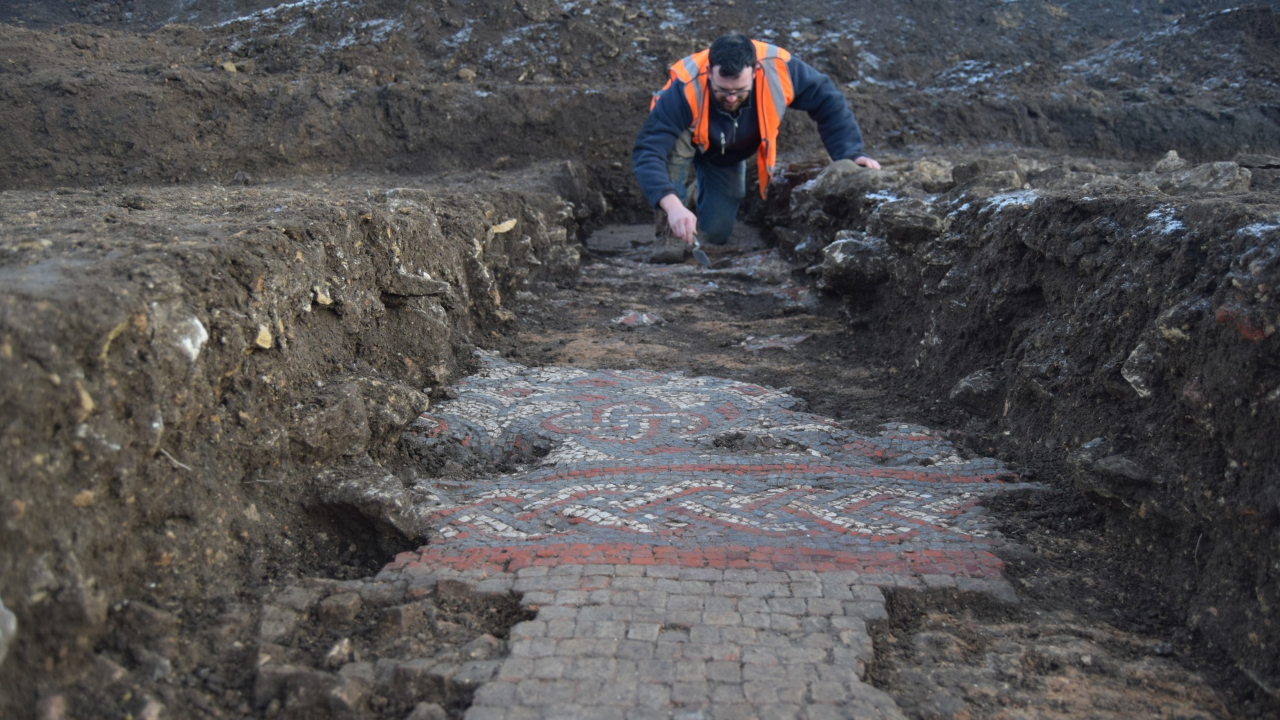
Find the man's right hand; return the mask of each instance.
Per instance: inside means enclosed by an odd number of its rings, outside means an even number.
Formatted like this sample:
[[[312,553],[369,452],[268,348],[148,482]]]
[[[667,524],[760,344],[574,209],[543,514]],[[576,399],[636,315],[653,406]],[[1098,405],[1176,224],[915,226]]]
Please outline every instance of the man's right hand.
[[[659,204],[667,214],[669,227],[672,233],[683,241],[688,246],[692,246],[696,237],[697,225],[697,217],[693,212],[686,208],[676,195],[670,194],[663,197]]]

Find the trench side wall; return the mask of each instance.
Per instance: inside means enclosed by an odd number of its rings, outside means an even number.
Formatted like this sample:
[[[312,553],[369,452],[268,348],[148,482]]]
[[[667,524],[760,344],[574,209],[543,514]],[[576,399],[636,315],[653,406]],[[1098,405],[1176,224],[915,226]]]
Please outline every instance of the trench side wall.
[[[890,236],[880,280],[843,289],[850,316],[877,347],[888,347],[910,379],[945,397],[965,377],[984,369],[995,382],[985,395],[967,397],[968,415],[985,436],[1009,432],[1017,455],[1062,461],[1072,474],[1063,480],[1108,509],[1112,547],[1134,554],[1147,583],[1164,590],[1194,636],[1262,678],[1279,677],[1277,608],[1280,603],[1280,446],[1274,440],[1280,432],[1280,297],[1280,229],[1272,196],[1257,193],[1187,198],[1100,192],[1095,194],[1045,192],[1028,204],[1006,196],[983,200],[982,193],[939,209],[942,232],[921,236],[918,226],[896,228],[885,209],[829,222]],[[826,210],[837,213],[870,202],[860,194],[825,198]],[[812,217],[792,217],[779,222],[804,230]],[[833,228],[810,228],[810,234],[831,235]]]
[[[115,193],[7,193],[0,197],[5,255],[0,272],[0,527],[0,599],[17,614],[19,631],[6,664],[5,701],[31,708],[36,686],[75,673],[108,627],[109,608],[122,599],[230,597],[268,578],[294,572],[325,548],[303,546],[302,528],[329,528],[312,483],[325,468],[375,463],[392,455],[402,429],[428,406],[430,391],[467,372],[475,343],[510,326],[509,301],[525,283],[569,278],[578,270],[578,241],[572,206],[551,192],[466,193],[368,187],[330,195],[303,187],[232,189],[206,187],[139,189],[123,199]]]

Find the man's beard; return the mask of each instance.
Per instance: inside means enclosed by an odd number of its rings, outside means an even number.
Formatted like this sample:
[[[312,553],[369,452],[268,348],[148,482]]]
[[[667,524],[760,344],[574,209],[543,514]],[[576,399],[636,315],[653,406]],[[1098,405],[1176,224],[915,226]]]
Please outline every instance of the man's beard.
[[[717,104],[722,111],[729,112],[735,112],[743,108],[747,104],[745,99],[732,108],[727,107],[724,101],[716,100]]]

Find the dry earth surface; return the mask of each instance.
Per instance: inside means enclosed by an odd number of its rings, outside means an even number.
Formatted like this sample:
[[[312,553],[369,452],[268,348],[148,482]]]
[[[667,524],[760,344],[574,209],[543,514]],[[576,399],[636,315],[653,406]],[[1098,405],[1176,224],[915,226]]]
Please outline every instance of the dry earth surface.
[[[1274,3],[1148,2],[604,2],[589,0],[306,2],[78,0],[0,5],[0,447],[0,714],[16,717],[452,717],[489,712],[507,668],[519,666],[557,602],[539,602],[536,576],[407,575],[381,569],[399,553],[443,542],[423,519],[454,495],[484,490],[511,466],[446,448],[425,455],[412,426],[421,413],[449,411],[481,348],[527,366],[686,373],[782,389],[843,429],[872,436],[885,424],[929,425],[966,460],[995,457],[1025,484],[982,499],[1012,593],[955,581],[883,582],[885,614],[850,612],[861,682],[886,694],[863,710],[915,718],[1274,717],[1280,714],[1280,456],[1280,338],[1280,19]],[[628,166],[629,147],[667,64],[732,28],[778,42],[830,75],[850,100],[881,173],[827,163],[808,118],[787,117],[784,172],[766,200],[746,204],[741,231],[707,271],[658,245]],[[726,440],[733,452],[786,453],[767,432]],[[658,623],[654,643],[692,643],[703,628]],[[698,703],[668,699],[667,715],[700,712]],[[843,590],[879,599],[880,589],[846,582]]]

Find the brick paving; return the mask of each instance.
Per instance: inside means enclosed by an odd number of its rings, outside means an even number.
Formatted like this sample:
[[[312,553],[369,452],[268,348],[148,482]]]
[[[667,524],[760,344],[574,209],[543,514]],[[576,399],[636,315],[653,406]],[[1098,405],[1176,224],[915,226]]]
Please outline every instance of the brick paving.
[[[881,587],[958,587],[1013,599],[976,500],[980,494],[1011,486],[1017,479],[995,459],[967,457],[926,427],[886,424],[876,436],[861,435],[803,410],[800,401],[778,390],[730,380],[670,373],[526,367],[487,355],[483,371],[457,386],[458,397],[419,417],[407,439],[427,451],[512,469],[485,482],[451,490],[446,502],[424,519],[434,537],[429,546],[398,556],[381,578],[407,582],[411,593],[436,591],[442,581],[460,582],[481,592],[518,592],[536,617],[511,629],[510,654],[479,688],[466,718],[901,718],[892,699],[863,682],[872,649],[865,622],[886,617]]]

